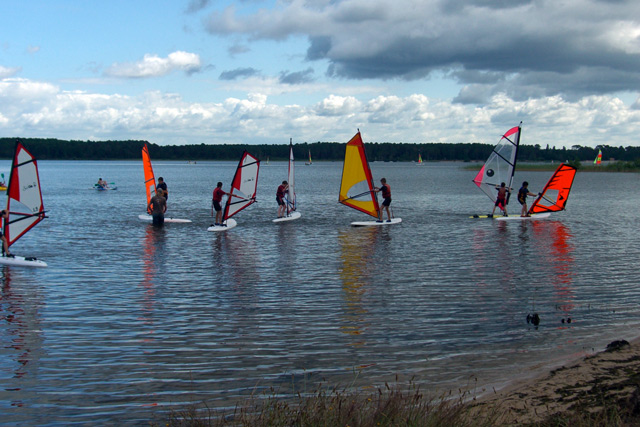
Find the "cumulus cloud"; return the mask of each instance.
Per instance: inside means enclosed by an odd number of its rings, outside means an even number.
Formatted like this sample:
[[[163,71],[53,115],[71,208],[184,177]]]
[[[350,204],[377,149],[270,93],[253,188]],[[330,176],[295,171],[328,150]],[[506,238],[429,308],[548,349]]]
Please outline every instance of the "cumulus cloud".
[[[201,61],[199,55],[192,53],[181,51],[176,51],[163,58],[149,54],[145,55],[143,59],[134,63],[116,63],[110,66],[105,72],[108,77],[130,78],[143,78],[163,76],[179,70],[183,71],[189,74],[197,72],[202,69]]]
[[[328,75],[335,78],[360,79],[396,79],[413,80],[426,78],[435,71],[443,72],[463,84],[478,84],[464,79],[470,75],[451,71],[478,72],[493,76],[495,82],[482,85],[499,87],[481,89],[489,96],[506,90],[515,97],[515,84],[525,82],[527,93],[536,96],[566,95],[576,97],[637,89],[640,64],[640,11],[635,0],[534,0],[401,0],[391,3],[385,0],[354,0],[328,1],[290,0],[273,9],[261,9],[253,13],[239,12],[233,5],[208,17],[206,28],[211,34],[241,36],[251,39],[283,40],[292,37],[308,37],[307,61],[329,61]],[[488,98],[478,96],[480,88],[474,87],[475,96],[470,96],[470,89],[460,94],[459,102],[468,102]]]
[[[179,95],[152,91],[136,96],[68,91],[50,83],[14,78],[0,79],[0,134],[82,140],[90,139],[144,139],[163,144],[192,143],[283,143],[283,135],[289,135],[299,142],[328,141],[346,142],[359,126],[367,141],[414,142],[478,142],[495,143],[502,133],[522,120],[527,130],[522,144],[548,144],[558,146],[611,144],[612,139],[626,145],[633,145],[640,130],[640,110],[637,103],[630,107],[612,95],[591,95],[572,102],[558,95],[522,100],[514,99],[504,92],[490,96],[482,107],[435,99],[421,94],[402,96],[378,96],[362,100],[352,96],[329,95],[309,105],[279,105],[258,89],[245,97],[230,97],[219,102],[202,103],[188,102]],[[571,128],[571,140],[563,138]]]

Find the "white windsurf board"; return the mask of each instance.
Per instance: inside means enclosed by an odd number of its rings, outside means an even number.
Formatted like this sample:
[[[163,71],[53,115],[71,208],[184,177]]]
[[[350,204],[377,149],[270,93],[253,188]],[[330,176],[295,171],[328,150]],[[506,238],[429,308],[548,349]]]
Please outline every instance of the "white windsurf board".
[[[402,222],[402,218],[394,218],[390,220],[392,221],[385,220],[381,222],[375,221],[360,221],[352,222],[351,225],[354,226],[381,226],[398,224]]]
[[[274,219],[272,221],[275,223],[289,221],[293,220],[298,219],[301,217],[301,213],[296,211],[291,213],[288,216]]]
[[[164,222],[169,223],[191,223],[192,221],[187,219],[183,219],[164,216]],[[140,220],[146,221],[151,223],[153,219],[151,215],[145,214],[143,214],[138,216]]]
[[[43,261],[37,259],[33,257],[28,257],[16,256],[10,257],[0,256],[0,265],[8,265],[30,267],[47,267],[47,264]]]
[[[535,214],[528,216],[523,217],[521,216],[513,216],[503,217],[505,216],[494,217],[494,219],[503,221],[508,220],[512,220],[521,221],[545,219],[549,217],[550,213],[548,212],[544,212],[546,213]]]
[[[227,219],[227,221],[223,224],[225,225],[219,225],[217,226],[213,225],[207,228],[207,231],[214,232],[226,231],[235,227],[236,227],[237,223],[234,219]]]

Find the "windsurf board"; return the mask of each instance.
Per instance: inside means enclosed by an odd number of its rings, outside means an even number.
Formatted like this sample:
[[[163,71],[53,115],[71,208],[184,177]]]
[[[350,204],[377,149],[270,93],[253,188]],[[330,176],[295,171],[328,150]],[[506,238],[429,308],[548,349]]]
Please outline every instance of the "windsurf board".
[[[225,224],[223,225],[213,225],[207,228],[207,231],[214,232],[226,231],[235,227],[236,227],[237,223],[234,219],[227,219]]]
[[[390,220],[392,221],[387,220],[381,221],[383,222],[373,221],[360,221],[352,222],[351,225],[355,227],[362,226],[378,226],[391,225],[398,224],[402,222],[402,218],[394,218]]]
[[[164,216],[164,222],[171,223],[191,223],[192,221],[187,219],[183,219]],[[151,222],[152,222],[153,219],[151,215],[146,214],[142,214],[138,216],[140,220]]]
[[[284,217],[278,218],[271,220],[275,223],[289,221],[297,219],[301,217],[301,213],[296,211],[289,214],[289,215]]]
[[[545,219],[549,217],[551,213],[547,212],[545,213],[535,214],[528,216],[523,217],[521,216],[510,216],[506,217],[502,216],[500,217],[496,217],[493,219],[500,220],[534,220]]]
[[[47,267],[47,264],[43,261],[39,260],[34,257],[30,257],[14,256],[12,257],[0,256],[0,265],[10,265],[32,267]]]

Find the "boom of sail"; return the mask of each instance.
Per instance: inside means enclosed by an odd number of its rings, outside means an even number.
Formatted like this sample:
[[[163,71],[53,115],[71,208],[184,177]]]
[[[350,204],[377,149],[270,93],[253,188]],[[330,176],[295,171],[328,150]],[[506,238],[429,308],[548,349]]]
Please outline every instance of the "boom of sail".
[[[369,164],[367,160],[363,142],[359,130],[354,137],[347,143],[346,148],[340,189],[339,194],[339,202],[345,205],[377,218],[379,210],[379,204],[374,190],[372,175]]]
[[[260,161],[255,157],[246,151],[244,151],[235,173],[230,191],[224,208],[223,221],[225,221],[243,209],[256,202],[256,194]]]
[[[546,212],[555,212],[564,210],[566,205],[576,172],[576,168],[572,166],[562,163],[556,170],[538,197],[529,209],[529,214],[534,214]]]
[[[512,187],[513,178],[515,171],[518,150],[520,139],[522,122],[520,125],[509,130],[504,134],[481,169],[473,180],[473,181],[491,200],[495,202],[497,198],[497,194],[496,187],[499,187],[503,181],[509,189]]]
[[[12,163],[7,192],[7,210],[9,214],[5,221],[3,230],[8,246],[10,246],[46,217],[44,208],[36,159],[21,143],[17,142]]]

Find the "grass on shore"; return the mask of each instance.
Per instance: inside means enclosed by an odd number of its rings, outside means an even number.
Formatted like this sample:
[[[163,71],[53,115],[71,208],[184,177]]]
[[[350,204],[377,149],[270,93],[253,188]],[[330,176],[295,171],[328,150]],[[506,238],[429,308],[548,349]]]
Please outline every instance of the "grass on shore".
[[[298,395],[295,399],[287,400],[276,397],[276,391],[272,390],[271,395],[259,397],[254,396],[232,410],[211,409],[205,405],[192,405],[186,409],[170,413],[167,420],[161,424],[171,427],[184,426],[346,426],[360,427],[387,426],[422,426],[427,427],[520,425],[545,427],[552,426],[593,427],[597,426],[612,427],[640,425],[640,388],[636,388],[631,396],[621,400],[599,395],[599,404],[594,411],[592,396],[579,399],[568,412],[550,415],[542,421],[534,422],[519,419],[499,406],[489,405],[477,405],[468,392],[459,391],[458,395],[450,393],[436,398],[427,396],[416,385],[391,387],[386,385],[369,393],[332,390],[320,391],[310,396]]]

